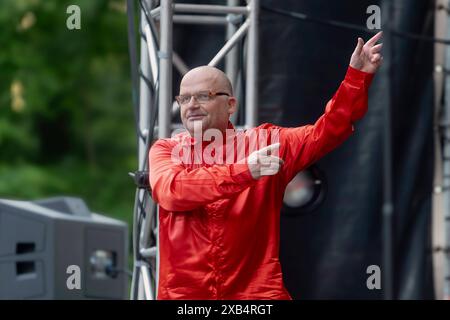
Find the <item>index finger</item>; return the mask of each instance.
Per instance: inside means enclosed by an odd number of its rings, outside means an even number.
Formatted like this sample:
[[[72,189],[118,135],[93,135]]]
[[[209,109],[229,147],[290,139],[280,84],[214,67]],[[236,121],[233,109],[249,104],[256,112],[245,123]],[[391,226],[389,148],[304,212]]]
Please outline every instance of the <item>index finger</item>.
[[[381,31],[376,34],[370,39],[366,42],[366,45],[371,46],[373,45],[382,37],[383,31]]]
[[[269,152],[274,151],[280,147],[280,143],[276,143],[272,144],[268,146],[262,148],[258,150],[258,153],[265,154],[267,154]]]

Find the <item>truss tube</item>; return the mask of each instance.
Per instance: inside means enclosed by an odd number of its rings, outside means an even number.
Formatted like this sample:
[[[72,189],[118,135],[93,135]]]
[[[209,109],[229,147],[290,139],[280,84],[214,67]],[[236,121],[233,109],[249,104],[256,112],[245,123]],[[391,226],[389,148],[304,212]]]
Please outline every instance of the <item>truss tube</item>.
[[[233,90],[233,94],[236,96],[238,68],[238,64],[239,62],[238,57],[239,50],[238,44],[234,46],[226,56],[225,65],[225,72],[229,78],[231,82]],[[227,42],[233,35],[237,30],[237,26],[235,23],[231,23],[234,19],[234,14],[228,14],[227,19],[231,22],[227,24],[226,35]],[[234,126],[237,124],[237,117],[239,110],[239,100],[235,112],[231,116],[230,120]],[[227,6],[238,6],[240,0],[227,0]]]
[[[441,125],[443,138],[443,155],[442,160],[443,172],[442,177],[443,185],[442,190],[444,213],[444,217],[445,225],[443,226],[444,230],[444,247],[442,248],[444,256],[444,266],[443,291],[443,299],[450,299],[450,250],[449,252],[450,244],[450,75],[446,72],[445,88],[444,109],[442,113]],[[450,51],[448,46],[445,51],[445,69],[446,71],[450,69]],[[450,35],[450,24],[447,24],[447,35]]]
[[[217,25],[224,25],[228,24],[228,21],[226,17],[218,16],[192,15],[183,14],[181,15],[173,15],[173,22],[175,23],[184,24]],[[158,20],[160,19],[159,16],[156,16],[155,19]]]
[[[159,6],[155,8],[150,11],[151,18],[152,17],[158,17],[160,14],[161,7]]]
[[[226,18],[225,17],[215,16],[210,16],[188,15],[174,15],[173,17],[173,21],[174,23],[185,24],[193,24],[214,25],[226,25],[228,22]]]
[[[245,34],[249,28],[250,24],[249,20],[246,20],[245,22],[234,34],[225,44],[222,48],[210,62],[208,65],[211,66],[216,66],[225,56],[238,42]]]
[[[148,50],[149,59],[150,65],[150,73],[152,77],[147,79],[151,79],[152,83],[155,84],[157,80],[158,76],[158,69],[157,65],[158,61],[157,54],[157,49],[155,41],[150,30],[150,26],[149,24],[145,24],[145,26],[143,30],[146,37],[147,42],[146,43]]]
[[[150,247],[152,248],[148,248],[142,249],[140,251],[141,255],[146,258],[156,258],[157,251],[156,247]]]
[[[225,72],[228,76],[232,84],[233,88],[235,88],[238,69],[238,48],[233,47],[227,55],[226,58],[225,68]],[[237,30],[237,26],[233,23],[228,23],[226,33],[226,40],[228,41],[233,35]],[[227,0],[228,6],[237,6],[240,0]],[[227,18],[229,21],[233,21],[233,15],[229,14]]]
[[[171,124],[172,96],[172,70],[173,52],[172,39],[173,23],[172,19],[173,13],[173,7],[172,0],[161,1],[160,22],[160,45],[159,60],[160,58],[159,73],[160,80],[159,93],[158,120],[159,129],[158,138],[165,138],[170,136],[171,132]],[[157,293],[159,281],[159,252],[157,252],[156,263],[156,285],[154,298],[157,298]],[[159,210],[156,210],[157,231],[157,235],[159,234]],[[159,247],[159,237],[157,237],[156,245]]]
[[[443,108],[442,99],[444,90],[444,80],[447,73],[443,71],[449,66],[445,64],[446,46],[440,43],[435,43],[434,54],[435,67],[434,74],[434,86],[435,92],[434,105],[434,117],[433,122],[435,160],[434,167],[434,179],[433,184],[434,186],[432,208],[432,248],[434,287],[435,299],[442,300],[444,296],[445,271],[446,259],[445,251],[438,249],[446,247],[445,234],[445,221],[444,217],[445,213],[449,208],[445,206],[443,188],[442,188],[444,180],[443,171],[443,160],[440,125],[442,106]],[[448,14],[446,10],[439,10],[439,6],[448,7],[448,0],[437,0],[435,12],[435,38],[446,38],[447,32]],[[447,295],[446,299],[450,298]]]
[[[181,13],[181,12],[192,13],[197,13],[220,14],[228,14],[232,13],[237,14],[248,14],[250,9],[247,7],[239,6],[233,7],[218,5],[211,5],[189,4],[174,4],[174,12]],[[164,2],[162,0],[162,5]]]
[[[140,87],[139,94],[140,92],[139,103],[139,131],[142,132],[148,128],[150,122],[149,115],[149,109],[151,102],[151,98],[150,91],[145,81],[140,77]],[[140,45],[140,55],[141,59],[140,64],[141,73],[148,79],[152,79],[153,77],[150,66],[149,51],[148,52],[147,42],[141,38]],[[145,142],[143,139],[139,139],[138,153],[139,151],[138,162],[139,170],[143,170],[143,163],[145,156]],[[146,22],[144,13],[141,12],[141,29],[145,30],[147,24]],[[152,41],[150,38],[148,41]]]
[[[160,64],[160,76],[159,99],[159,116],[158,120],[159,126],[159,138],[165,138],[170,136],[171,108],[172,110],[172,57],[173,53],[172,42],[172,36],[173,26],[172,17],[173,13],[172,8],[172,0],[166,0],[161,2],[161,23],[160,50],[159,54]]]
[[[188,66],[185,63],[181,58],[176,52],[173,52],[173,63],[180,75],[184,76],[189,70]]]
[[[383,130],[383,195],[382,218],[383,228],[382,232],[383,236],[382,249],[382,282],[384,283],[383,298],[386,300],[391,300],[395,298],[394,288],[393,267],[393,243],[394,237],[393,230],[394,206],[392,198],[392,160],[391,121],[392,99],[391,81],[392,77],[393,46],[392,35],[392,12],[393,9],[391,0],[382,0],[382,12],[388,13],[383,16],[382,27],[383,25],[384,38],[383,43],[385,51],[384,62],[384,70],[382,74],[386,83],[385,90],[386,101],[383,112],[383,116],[385,125],[385,130]]]
[[[139,215],[142,214],[138,205],[143,199],[143,192],[136,190],[135,208],[135,212],[133,224],[133,241],[134,261],[134,265],[131,292],[131,299],[135,299],[139,298],[139,284],[141,277],[139,277],[140,273],[140,267],[138,267],[137,254],[139,251],[139,241],[137,237],[139,230],[137,230],[137,224],[139,220]],[[140,86],[139,95],[139,128],[138,132],[143,132],[149,125],[149,107],[151,102],[150,91],[147,87],[147,85],[141,76],[139,86]],[[140,47],[140,70],[143,75],[148,78],[152,78],[150,67],[149,55],[146,41],[141,36]],[[138,169],[143,171],[146,148],[146,145],[144,140],[140,138],[138,140]],[[141,9],[140,14],[140,20],[141,30],[145,29],[146,22],[145,15]]]
[[[153,231],[152,226],[152,220],[155,215],[156,215],[156,211],[153,205],[153,201],[149,201],[148,203],[147,201],[147,206],[145,209],[147,213],[142,223],[140,237],[140,252],[142,252],[142,248],[148,248],[153,245],[155,245],[151,240],[151,235]]]
[[[257,104],[258,106],[258,81],[257,83],[258,75],[258,30],[259,0],[249,0],[250,15],[249,13],[250,26],[248,34],[247,49],[246,81],[245,114],[245,122],[247,128],[255,127],[258,123]]]
[[[145,300],[154,300],[153,290],[152,289],[150,275],[149,267],[144,264],[140,266],[141,273],[143,286],[144,290],[144,294]]]
[[[133,272],[131,285],[130,296],[130,300],[136,300],[138,296],[139,280],[140,271],[138,266],[138,242],[136,236],[139,231],[137,226],[138,220],[138,211],[137,207],[138,201],[138,190],[136,190],[133,219],[133,232],[132,236],[133,242]]]

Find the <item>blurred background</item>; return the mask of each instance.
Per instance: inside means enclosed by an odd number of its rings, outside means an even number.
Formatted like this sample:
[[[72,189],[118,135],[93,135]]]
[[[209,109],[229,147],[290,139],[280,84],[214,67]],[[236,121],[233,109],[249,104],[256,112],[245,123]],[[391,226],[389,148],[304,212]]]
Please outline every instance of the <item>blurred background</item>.
[[[61,1],[26,0],[6,0],[0,2],[0,71],[0,198],[34,199],[63,194],[78,196],[86,200],[91,209],[131,223],[134,192],[132,182],[126,173],[134,170],[137,162],[136,139],[131,102],[131,86],[127,38],[126,1],[97,0]],[[69,30],[66,26],[67,15],[66,10],[70,4],[77,4],[82,10],[81,30]]]
[[[0,123],[0,198],[30,201],[57,196],[69,196],[83,199],[89,210],[120,220],[131,226],[134,197],[134,185],[127,173],[135,169],[137,160],[136,137],[131,103],[131,86],[127,37],[126,1],[95,0],[57,1],[35,0],[6,0],[0,2]],[[66,256],[75,256],[73,247],[62,249],[66,253],[57,255],[58,249],[52,247],[58,243],[79,242],[84,248],[90,240],[80,236],[88,233],[91,217],[86,218],[86,229],[70,228],[46,245],[39,242],[40,234],[34,239],[6,239],[6,230],[14,227],[13,221],[8,223],[6,214],[0,221],[0,241],[4,246],[0,248],[1,298],[71,298],[57,291],[58,281],[54,273],[46,273],[57,260],[63,261]],[[123,288],[127,275],[121,273],[119,287],[102,287],[92,288],[90,295],[94,298],[127,298]],[[74,3],[81,9],[81,29],[69,30],[65,23],[72,12],[65,11]],[[81,262],[85,249],[80,249],[80,257],[69,261],[58,271],[62,276],[59,287],[65,287],[66,265]],[[16,233],[25,238],[29,232],[24,221],[18,221]],[[84,298],[90,290],[83,273],[83,295],[73,295],[74,298]],[[127,244],[126,270],[132,267],[131,251]],[[129,238],[115,244],[121,253]],[[91,242],[99,246],[98,239],[103,237],[96,233]],[[55,252],[53,258],[39,255],[49,251]],[[26,257],[21,250],[28,247],[30,251]],[[27,221],[36,214],[31,213],[23,218]],[[87,256],[85,261],[96,260],[95,256]],[[46,240],[53,233],[45,229]],[[47,275],[45,285],[40,270]],[[39,258],[47,269],[40,269]],[[46,228],[53,219],[47,217]],[[7,212],[12,206],[0,207]]]

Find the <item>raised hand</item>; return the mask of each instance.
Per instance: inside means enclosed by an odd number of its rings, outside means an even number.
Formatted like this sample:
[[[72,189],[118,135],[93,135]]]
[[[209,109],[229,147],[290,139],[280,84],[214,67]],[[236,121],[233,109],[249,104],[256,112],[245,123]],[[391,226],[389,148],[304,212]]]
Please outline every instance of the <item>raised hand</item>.
[[[380,52],[382,48],[382,43],[376,44],[378,40],[382,37],[382,31],[380,31],[365,43],[362,38],[358,38],[358,42],[356,47],[351,57],[350,66],[356,69],[366,72],[371,73],[375,73],[381,65],[383,58]]]
[[[280,143],[275,143],[270,145],[253,152],[249,156],[247,162],[252,176],[254,179],[258,179],[263,176],[274,175],[278,173],[284,161],[280,158],[271,154],[274,153],[278,154],[278,150],[280,146]]]

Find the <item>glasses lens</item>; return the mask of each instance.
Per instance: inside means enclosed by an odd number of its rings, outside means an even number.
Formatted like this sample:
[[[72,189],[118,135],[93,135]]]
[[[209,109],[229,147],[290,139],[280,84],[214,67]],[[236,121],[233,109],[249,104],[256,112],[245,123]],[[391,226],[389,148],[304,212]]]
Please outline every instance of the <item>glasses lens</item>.
[[[197,101],[201,102],[205,102],[209,101],[210,97],[209,92],[199,92],[199,93],[195,95]]]
[[[211,97],[211,96],[210,92],[204,91],[206,92],[198,92],[198,93],[191,96],[192,95],[180,95],[176,97],[176,99],[180,105],[184,105],[189,103],[191,99],[191,97],[194,97],[196,101],[202,103],[210,101]]]
[[[190,99],[190,96],[184,95],[180,95],[182,96],[178,96],[177,99],[178,103],[183,105],[184,104],[188,103]]]

